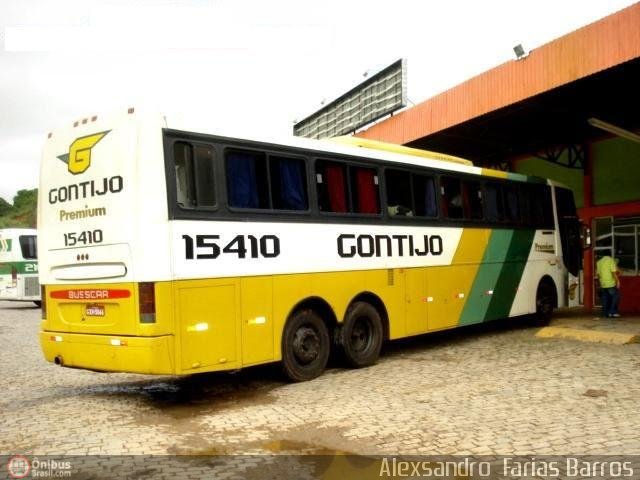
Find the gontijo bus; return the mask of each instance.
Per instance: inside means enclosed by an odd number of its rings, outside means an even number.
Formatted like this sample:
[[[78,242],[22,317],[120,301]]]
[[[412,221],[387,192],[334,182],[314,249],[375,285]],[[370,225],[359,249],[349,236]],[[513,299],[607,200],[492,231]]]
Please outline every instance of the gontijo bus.
[[[21,301],[33,302],[40,306],[40,287],[38,281],[37,243],[35,229],[25,228],[0,229],[0,300]]]
[[[91,116],[50,134],[43,152],[38,211],[43,313],[40,339],[46,360],[70,367],[155,374],[180,374],[233,369],[280,360],[287,375],[295,381],[308,380],[322,373],[334,343],[348,364],[359,368],[376,362],[383,341],[512,316],[537,313],[544,318],[565,302],[567,270],[577,273],[580,261],[576,212],[571,192],[549,181],[475,167],[465,160],[415,150],[349,139],[355,145],[295,138],[282,142],[257,141],[181,129],[158,116],[140,114],[131,109],[112,116]]]

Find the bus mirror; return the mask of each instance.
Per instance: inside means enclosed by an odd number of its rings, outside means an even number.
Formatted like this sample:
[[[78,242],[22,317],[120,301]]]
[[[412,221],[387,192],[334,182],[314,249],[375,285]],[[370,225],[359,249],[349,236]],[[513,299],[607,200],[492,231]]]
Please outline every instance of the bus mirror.
[[[580,228],[580,235],[583,249],[586,249],[591,248],[591,229],[586,225],[581,223]]]

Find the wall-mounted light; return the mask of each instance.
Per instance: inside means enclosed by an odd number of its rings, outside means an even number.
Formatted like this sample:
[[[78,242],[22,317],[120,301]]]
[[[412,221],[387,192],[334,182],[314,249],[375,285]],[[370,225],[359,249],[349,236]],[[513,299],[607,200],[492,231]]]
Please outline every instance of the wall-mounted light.
[[[526,52],[523,47],[521,43],[512,48],[516,56],[516,59],[519,60],[525,58],[529,55],[529,52]]]
[[[601,120],[594,117],[592,117],[587,120],[589,124],[595,127],[608,132],[625,139],[638,143],[640,143],[640,135],[625,129]]]

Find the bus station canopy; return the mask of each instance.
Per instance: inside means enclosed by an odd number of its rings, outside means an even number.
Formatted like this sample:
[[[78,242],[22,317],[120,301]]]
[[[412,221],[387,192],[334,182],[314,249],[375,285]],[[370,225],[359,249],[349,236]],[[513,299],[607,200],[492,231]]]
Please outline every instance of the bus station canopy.
[[[451,154],[472,160],[476,165],[499,166],[518,158],[535,155],[546,149],[585,144],[612,134],[612,126],[636,133],[640,130],[640,95],[637,90],[640,82],[640,2],[535,49],[522,58],[504,63],[428,100],[372,126],[356,136]]]

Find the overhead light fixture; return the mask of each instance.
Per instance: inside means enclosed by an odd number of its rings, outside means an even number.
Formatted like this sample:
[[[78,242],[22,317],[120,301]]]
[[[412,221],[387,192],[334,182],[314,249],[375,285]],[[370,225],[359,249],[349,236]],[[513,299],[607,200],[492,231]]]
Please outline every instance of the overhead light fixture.
[[[592,117],[587,120],[589,124],[595,127],[608,132],[625,139],[638,143],[640,143],[640,135],[625,129],[612,124],[606,122],[594,117]]]
[[[523,44],[519,44],[512,48],[517,58],[515,59],[519,60],[525,58],[529,55],[529,53],[525,51],[522,45]]]

